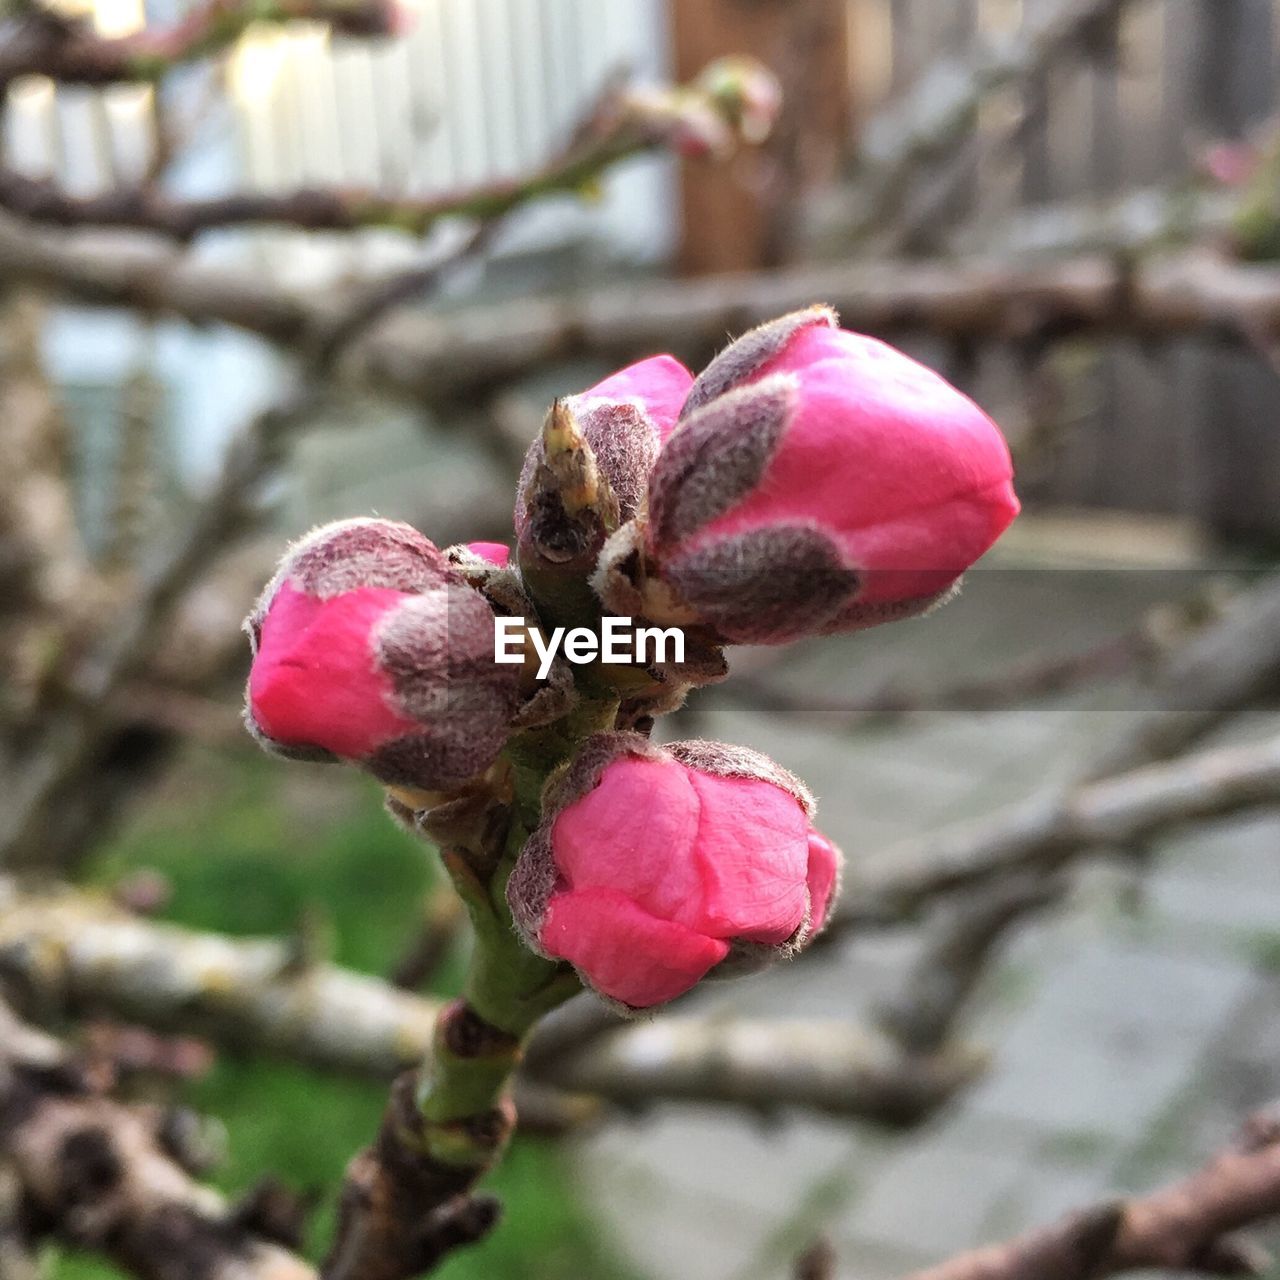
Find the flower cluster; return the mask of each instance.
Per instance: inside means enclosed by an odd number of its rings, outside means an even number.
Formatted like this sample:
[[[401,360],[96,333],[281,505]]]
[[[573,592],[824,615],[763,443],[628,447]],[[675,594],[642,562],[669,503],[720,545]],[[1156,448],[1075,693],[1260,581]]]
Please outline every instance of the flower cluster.
[[[406,524],[360,519],[322,527],[291,549],[246,624],[254,647],[245,718],[259,742],[290,757],[356,762],[388,786],[396,813],[472,851],[472,875],[504,889],[509,918],[530,950],[574,971],[602,996],[625,1009],[649,1008],[682,994],[708,974],[736,972],[802,948],[827,922],[839,881],[840,853],[813,825],[814,802],[803,784],[764,756],[744,748],[702,741],[656,745],[648,738],[656,717],[678,705],[692,687],[724,677],[726,644],[776,644],[883,623],[922,612],[942,600],[1017,514],[1009,453],[999,430],[974,403],[933,372],[878,340],[841,330],[829,309],[817,307],[762,325],[731,345],[696,377],[670,355],[648,358],[553,406],[524,463],[515,512],[516,550],[486,542],[442,551]],[[559,659],[543,680],[536,665],[494,661],[495,620],[520,617],[529,637],[618,617],[682,628],[690,642],[680,661],[571,667]]]

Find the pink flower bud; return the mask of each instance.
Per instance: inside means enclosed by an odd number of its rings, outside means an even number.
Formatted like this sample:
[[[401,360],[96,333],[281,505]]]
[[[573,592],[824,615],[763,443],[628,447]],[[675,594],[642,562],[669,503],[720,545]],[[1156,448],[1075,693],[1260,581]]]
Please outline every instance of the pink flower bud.
[[[388,0],[385,6],[386,12],[386,30],[389,35],[400,37],[409,35],[418,27],[419,15],[410,5],[398,2],[398,0]]]
[[[764,141],[772,131],[782,107],[782,88],[776,76],[756,59],[737,54],[716,60],[707,66],[698,78],[697,84],[737,128],[744,141],[757,144]]]
[[[246,723],[262,745],[291,757],[356,761],[389,785],[433,791],[452,789],[489,767],[502,747],[518,700],[518,669],[493,662],[493,612],[483,596],[464,583],[432,543],[406,524],[373,519],[343,521],[320,528],[292,547],[246,623],[254,655],[247,690]]]
[[[1220,141],[1208,146],[1198,159],[1197,167],[1209,179],[1220,186],[1239,189],[1247,186],[1256,173],[1263,159],[1260,149],[1254,144],[1247,142]]]
[[[694,376],[672,355],[660,355],[632,364],[581,393],[564,401],[618,502],[620,519],[630,519],[643,500],[651,470],[662,442],[674,429]],[[527,454],[517,490],[515,526],[518,537],[526,537],[531,517],[526,501],[532,479],[544,455],[542,437],[535,439]]]
[[[839,856],[834,846],[810,827],[811,799],[803,784],[767,758],[745,748],[695,741],[658,748],[634,733],[607,733],[594,736],[544,798],[543,821],[520,855],[507,889],[514,918],[530,946],[541,954],[570,962],[585,982],[606,998],[633,1009],[657,1005],[684,993],[717,966],[793,952],[808,941],[825,918],[837,884]]]
[[[679,425],[665,443],[651,475],[645,551],[667,595],[725,641],[777,644],[810,634],[856,629],[919,612],[941,598],[969,566],[989,548],[1018,512],[1008,448],[997,427],[974,403],[937,374],[880,341],[838,329],[831,311],[812,307],[746,333],[707,367],[690,392]]]

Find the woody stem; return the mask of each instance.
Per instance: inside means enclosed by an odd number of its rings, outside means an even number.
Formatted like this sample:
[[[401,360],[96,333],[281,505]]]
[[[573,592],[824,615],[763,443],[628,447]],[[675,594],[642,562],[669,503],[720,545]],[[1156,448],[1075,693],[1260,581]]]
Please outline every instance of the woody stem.
[[[506,896],[507,883],[532,827],[540,818],[541,793],[548,776],[596,729],[610,724],[616,712],[616,701],[584,699],[573,712],[554,724],[518,735],[507,748],[512,796],[504,831],[486,836],[492,852],[470,857],[458,851],[444,851],[441,857],[474,925],[475,945],[462,999],[445,1009],[438,1020],[430,1062],[421,1070],[416,1097],[427,1151],[435,1158],[485,1169],[495,1161],[514,1121],[504,1103],[504,1095],[520,1057],[523,1042],[538,1019],[581,990],[579,979],[566,966],[532,953],[517,936]],[[466,1122],[482,1115],[488,1121],[478,1126]],[[497,1122],[500,1113],[509,1120],[505,1125]]]
[[[528,1034],[539,1018],[581,990],[572,969],[529,952],[515,932],[505,889],[517,858],[539,817],[544,783],[593,731],[611,726],[617,711],[617,699],[584,697],[573,711],[557,723],[518,734],[506,747],[506,802],[486,810],[475,839],[442,853],[442,859],[473,923],[475,945],[463,996],[446,1007],[437,1018],[429,1060],[396,1082],[375,1144],[357,1156],[348,1171],[334,1246],[322,1270],[323,1280],[405,1280],[430,1269],[452,1248],[480,1239],[496,1222],[496,1205],[472,1194],[475,1184],[499,1161],[516,1123],[508,1089]]]

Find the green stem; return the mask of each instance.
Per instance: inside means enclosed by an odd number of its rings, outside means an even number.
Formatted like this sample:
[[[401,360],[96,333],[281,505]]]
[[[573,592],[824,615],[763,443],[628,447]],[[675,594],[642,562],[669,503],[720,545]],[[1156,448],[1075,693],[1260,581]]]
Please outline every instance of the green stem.
[[[473,923],[475,944],[462,999],[447,1007],[438,1019],[430,1061],[419,1075],[416,1102],[423,1123],[417,1139],[427,1155],[443,1164],[484,1170],[496,1161],[509,1136],[513,1118],[506,1095],[526,1039],[537,1020],[581,990],[579,979],[566,965],[540,957],[528,949],[516,933],[506,898],[506,886],[520,852],[540,815],[540,797],[547,779],[590,733],[611,726],[617,710],[616,699],[584,699],[574,711],[556,724],[520,734],[506,748],[515,791],[500,855],[492,872],[482,875],[464,854],[445,850],[441,857]]]

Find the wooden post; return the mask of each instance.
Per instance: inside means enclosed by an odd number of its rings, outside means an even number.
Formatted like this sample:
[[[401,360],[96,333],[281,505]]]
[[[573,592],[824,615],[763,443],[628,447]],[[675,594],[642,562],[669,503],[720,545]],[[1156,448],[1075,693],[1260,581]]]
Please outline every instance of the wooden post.
[[[784,261],[793,242],[799,202],[814,183],[834,174],[849,134],[850,96],[846,0],[668,0],[674,49],[674,74],[679,80],[694,76],[713,58],[732,53],[752,54],[772,69],[783,84],[784,106],[774,136],[765,147],[745,150],[725,165],[690,162],[682,165],[680,198],[681,232],[678,262],[682,274],[697,275],[746,270],[774,265]]]

